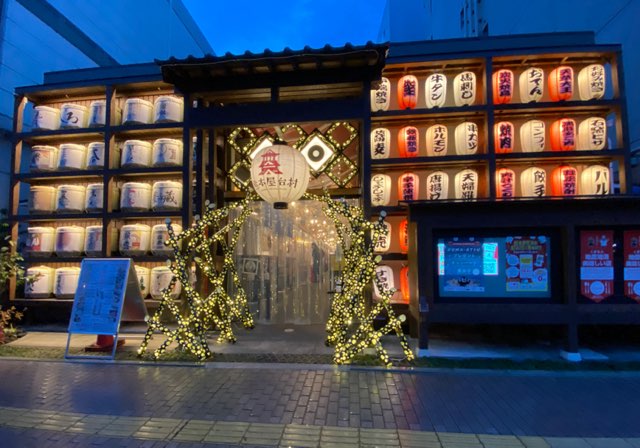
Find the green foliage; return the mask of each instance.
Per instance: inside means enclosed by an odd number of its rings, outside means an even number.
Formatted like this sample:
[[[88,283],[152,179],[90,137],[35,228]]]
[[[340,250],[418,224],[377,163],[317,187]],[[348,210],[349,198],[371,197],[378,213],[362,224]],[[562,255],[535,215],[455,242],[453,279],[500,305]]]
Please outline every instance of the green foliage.
[[[15,243],[11,238],[9,226],[5,216],[4,210],[1,215],[0,224],[0,295],[6,291],[9,279],[16,277],[17,284],[21,284],[25,282],[24,269],[20,263],[24,261],[22,257],[15,249]]]

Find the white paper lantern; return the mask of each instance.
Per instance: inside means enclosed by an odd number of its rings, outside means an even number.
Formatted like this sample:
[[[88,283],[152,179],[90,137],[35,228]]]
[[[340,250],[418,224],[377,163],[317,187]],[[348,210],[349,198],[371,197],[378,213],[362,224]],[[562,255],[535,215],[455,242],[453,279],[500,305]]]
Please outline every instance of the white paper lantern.
[[[466,71],[459,74],[454,78],[453,87],[453,91],[454,101],[456,106],[472,105],[475,101],[476,93],[476,76],[474,72]]]
[[[455,177],[455,198],[467,201],[476,199],[478,192],[478,179],[479,181],[478,173],[472,169],[466,169],[457,173]]]
[[[426,132],[426,138],[427,156],[444,156],[447,154],[448,142],[448,131],[446,125],[437,124],[428,128]]]
[[[391,143],[391,138],[390,131],[385,128],[378,128],[371,131],[371,139],[370,143],[371,149],[371,159],[385,159],[389,158]]]
[[[387,175],[383,174],[374,174],[371,179],[371,206],[384,206],[388,205],[390,201],[391,185],[391,177]]]
[[[427,77],[425,83],[425,95],[427,108],[443,107],[446,101],[447,79],[443,73],[435,73]]]
[[[543,121],[534,119],[526,122],[520,127],[520,140],[522,151],[527,153],[544,151],[546,138],[545,135],[545,124]]]
[[[479,145],[478,128],[476,124],[472,122],[464,122],[455,127],[455,149],[457,155],[473,155],[477,153]]]
[[[533,67],[524,71],[520,74],[519,81],[520,99],[522,103],[537,102],[542,98],[544,91],[544,71],[540,68]]]
[[[392,268],[387,265],[380,265],[375,268],[376,277],[381,284],[384,290],[388,290],[395,289],[394,277]],[[378,288],[377,284],[378,282],[374,281],[374,293],[376,298],[381,298],[381,293]]]
[[[289,146],[282,144],[277,144],[265,148],[258,153],[251,164],[251,178],[253,186],[259,196],[266,201],[273,204],[276,209],[287,208],[287,203],[298,200],[306,191],[310,176],[307,162],[300,152]]]
[[[392,231],[392,227],[390,223],[385,221],[383,224],[387,230],[386,235],[381,233],[375,244],[374,248],[374,252],[379,253],[384,253],[389,251],[391,243]]]
[[[428,175],[426,179],[426,195],[427,199],[432,200],[444,200],[448,199],[449,185],[449,177],[447,173],[443,171],[437,171]]]
[[[371,109],[373,112],[380,111],[387,111],[389,107],[391,94],[391,84],[388,78],[382,77],[382,78],[377,89],[371,89]]]
[[[522,197],[544,197],[546,194],[546,172],[543,168],[535,167],[536,166],[525,169],[521,174],[520,179]]]
[[[398,201],[413,201],[418,199],[419,193],[419,177],[414,173],[408,172],[403,174],[399,177],[398,184]]]
[[[610,194],[610,176],[609,167],[602,165],[595,165],[587,168],[581,173],[580,194],[587,195],[606,195]]]
[[[580,70],[578,77],[578,83],[579,97],[583,100],[601,99],[604,95],[606,84],[606,78],[604,66],[600,64],[592,64]]]
[[[607,136],[606,123],[605,119],[600,117],[591,117],[582,121],[579,126],[578,135],[578,150],[601,150],[605,148]]]
[[[501,168],[496,171],[496,196],[503,199],[508,198],[513,198],[515,195],[515,172],[508,168]]]

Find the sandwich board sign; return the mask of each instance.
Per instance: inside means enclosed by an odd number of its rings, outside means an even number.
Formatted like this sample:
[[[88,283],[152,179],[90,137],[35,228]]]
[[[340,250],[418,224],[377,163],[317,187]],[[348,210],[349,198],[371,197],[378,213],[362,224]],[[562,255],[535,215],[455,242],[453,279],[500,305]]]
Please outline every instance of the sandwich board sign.
[[[84,334],[113,337],[113,347],[110,359],[114,359],[117,346],[120,321],[146,321],[148,317],[147,309],[143,300],[133,262],[131,258],[93,258],[82,260],[80,273],[69,323],[65,358],[107,358],[103,356],[69,355],[69,345],[72,334]]]

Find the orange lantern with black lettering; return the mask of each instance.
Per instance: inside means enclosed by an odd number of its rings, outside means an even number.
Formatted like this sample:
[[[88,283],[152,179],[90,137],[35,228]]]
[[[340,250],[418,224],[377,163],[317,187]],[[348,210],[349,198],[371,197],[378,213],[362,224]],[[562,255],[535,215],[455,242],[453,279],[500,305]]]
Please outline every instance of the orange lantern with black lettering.
[[[561,66],[551,71],[548,80],[550,99],[555,102],[560,101],[570,100],[572,97],[574,89],[574,78],[573,69],[568,66]]]
[[[399,230],[399,238],[400,250],[403,254],[408,252],[408,221],[409,220],[405,219],[400,223]]]
[[[551,182],[551,192],[553,196],[574,196],[578,194],[577,188],[578,184],[577,169],[567,165],[563,165],[553,170]]]
[[[499,122],[494,125],[494,138],[495,152],[498,154],[505,153],[509,153],[513,152],[514,148],[514,125],[510,122]]]
[[[510,70],[503,69],[496,71],[493,75],[492,83],[493,85],[493,100],[494,104],[501,104],[510,103],[513,95],[514,85],[514,73]]]
[[[398,135],[398,148],[400,157],[406,158],[409,157],[414,157],[418,156],[419,148],[419,139],[418,128],[411,126],[407,126],[400,129]]]
[[[498,198],[513,198],[515,195],[515,173],[513,170],[506,168],[501,168],[496,171],[496,194]]]
[[[571,151],[576,149],[576,124],[575,120],[567,118],[563,118],[552,123],[550,131],[551,143],[551,149],[554,151]]]
[[[398,104],[400,109],[412,109],[416,107],[418,99],[418,81],[416,77],[412,75],[405,75],[399,79],[397,87]]]
[[[403,266],[400,271],[400,288],[402,296],[403,303],[408,304],[410,300],[409,277],[409,270],[408,266]]]

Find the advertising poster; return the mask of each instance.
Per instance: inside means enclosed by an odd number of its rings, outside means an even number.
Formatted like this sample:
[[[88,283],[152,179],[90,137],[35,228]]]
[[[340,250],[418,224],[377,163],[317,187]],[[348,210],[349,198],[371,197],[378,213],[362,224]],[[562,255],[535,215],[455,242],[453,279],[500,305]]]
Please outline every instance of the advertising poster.
[[[609,297],[613,294],[614,284],[613,249],[613,231],[580,231],[581,256],[580,267],[580,288],[582,295],[597,303],[602,301]]]
[[[548,263],[547,238],[544,236],[532,236],[528,237],[520,236],[511,236],[505,238],[505,254],[506,290],[510,292],[528,292],[532,291],[543,292],[548,291],[549,284],[548,279]]]
[[[625,296],[640,303],[640,230],[636,230],[632,231],[624,231],[624,284]]]
[[[443,277],[444,285],[444,291],[455,292],[461,291],[484,292],[485,290],[483,271],[483,254],[482,241],[474,238],[453,238],[445,241],[444,246],[444,273]]]

